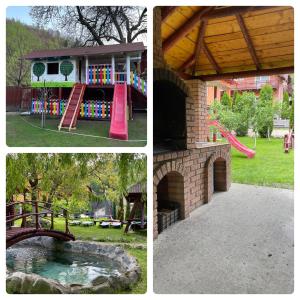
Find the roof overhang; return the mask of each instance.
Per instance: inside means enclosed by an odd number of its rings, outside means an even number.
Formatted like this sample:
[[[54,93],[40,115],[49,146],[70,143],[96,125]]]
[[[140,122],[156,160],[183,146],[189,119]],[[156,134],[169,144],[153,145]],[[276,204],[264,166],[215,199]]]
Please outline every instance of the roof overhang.
[[[162,20],[161,29],[163,54],[166,63],[184,79],[191,79],[198,78],[206,81],[263,75],[294,73],[294,8],[289,6],[231,6],[224,7],[216,6],[199,7],[184,6],[177,7],[162,7]]]
[[[131,53],[140,53],[146,50],[145,45],[141,42],[136,43],[120,44],[97,46],[89,47],[67,48],[62,49],[46,50],[37,50],[30,53],[24,56],[25,59],[33,60],[34,59],[59,58],[68,56],[69,57],[95,56],[104,55],[117,55]]]

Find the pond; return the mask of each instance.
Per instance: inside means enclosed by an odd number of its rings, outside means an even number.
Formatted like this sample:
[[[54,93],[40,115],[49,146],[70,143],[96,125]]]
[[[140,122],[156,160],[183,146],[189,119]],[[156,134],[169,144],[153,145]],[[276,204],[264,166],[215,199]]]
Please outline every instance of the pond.
[[[8,294],[79,294],[105,294],[112,293],[123,290],[130,290],[140,277],[141,270],[135,257],[128,254],[123,247],[116,245],[86,241],[74,241],[64,242],[56,240],[50,237],[40,236],[21,241],[13,246],[9,247],[6,251],[6,263],[7,267],[6,278],[6,289]]]
[[[121,265],[112,260],[105,257],[89,255],[82,255],[77,253],[63,252],[51,250],[36,246],[16,245],[6,250],[6,261],[7,267],[10,272],[23,272],[27,274],[34,273],[46,278],[55,280],[64,285],[69,284],[76,284],[85,285],[90,283],[96,278],[100,276],[110,277],[111,276],[118,276],[121,274],[120,269]]]

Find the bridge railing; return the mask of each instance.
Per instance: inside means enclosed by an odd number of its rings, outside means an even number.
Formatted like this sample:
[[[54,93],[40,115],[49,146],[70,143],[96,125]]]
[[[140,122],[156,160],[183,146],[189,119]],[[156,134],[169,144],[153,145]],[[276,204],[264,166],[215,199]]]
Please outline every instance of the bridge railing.
[[[33,201],[28,200],[24,201],[16,201],[6,204],[6,226],[9,227],[13,226],[14,222],[17,220],[22,219],[22,225],[26,227],[26,221],[27,217],[34,217],[34,224],[36,229],[42,228],[39,221],[41,217],[42,218],[49,219],[48,214],[50,214],[50,229],[53,230],[54,228],[54,214],[55,214],[54,210],[49,207],[51,207],[51,203],[39,201]],[[65,233],[70,233],[68,225],[68,210],[62,207],[56,207],[63,211],[63,216],[65,220]],[[31,212],[26,212],[25,204],[26,205],[31,203],[33,211]],[[21,213],[16,213],[16,206],[21,211]],[[44,211],[39,211],[40,207]]]

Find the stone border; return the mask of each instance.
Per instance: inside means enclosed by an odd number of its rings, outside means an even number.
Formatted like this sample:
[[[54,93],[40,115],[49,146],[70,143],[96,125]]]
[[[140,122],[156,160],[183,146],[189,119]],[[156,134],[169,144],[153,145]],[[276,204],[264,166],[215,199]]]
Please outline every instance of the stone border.
[[[27,274],[20,272],[7,273],[6,284],[7,293],[36,294],[95,294],[112,293],[119,290],[129,290],[137,282],[141,274],[141,270],[136,259],[128,254],[122,247],[109,244],[84,241],[79,241],[61,242],[48,237],[37,237],[22,242],[19,244],[28,245],[33,245],[42,247],[53,250],[66,252],[104,256],[118,263],[121,267],[121,275],[108,277],[100,276],[96,278],[88,285],[63,285],[58,282],[57,281],[45,278],[36,274]]]

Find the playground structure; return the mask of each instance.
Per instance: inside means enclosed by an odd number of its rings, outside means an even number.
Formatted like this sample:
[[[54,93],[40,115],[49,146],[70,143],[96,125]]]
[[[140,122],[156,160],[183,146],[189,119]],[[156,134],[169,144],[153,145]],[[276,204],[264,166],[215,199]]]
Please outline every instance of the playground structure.
[[[232,134],[222,126],[220,124],[217,120],[209,120],[208,123],[209,126],[213,126],[217,128],[220,132],[223,137],[235,148],[239,151],[244,154],[249,158],[253,158],[255,155],[255,151],[251,149],[250,149],[238,141],[238,139]]]
[[[127,203],[133,203],[133,205],[128,218],[124,232],[127,233],[131,229],[135,229],[137,228],[142,229],[146,229],[147,227],[147,222],[145,219],[145,203],[142,198],[143,194],[143,190],[145,190],[147,186],[143,186],[141,183],[137,183],[129,188],[128,193],[126,197]]]
[[[30,110],[31,114],[44,114],[61,117],[58,130],[64,129],[71,130],[76,129],[77,119],[111,120],[110,137],[124,140],[128,139],[128,131],[127,120],[133,118],[133,111],[141,110],[146,111],[147,103],[147,83],[142,74],[146,71],[146,51],[143,43],[124,44],[51,50],[34,51],[23,58],[31,60],[31,73],[32,101]],[[42,89],[41,96],[37,94],[37,89]]]
[[[30,201],[14,201],[6,205],[6,248],[7,248],[23,240],[39,236],[45,236],[52,237],[59,240],[66,241],[75,240],[75,237],[71,234],[69,230],[68,219],[68,212],[65,208],[61,208],[63,217],[65,220],[65,231],[59,231],[54,229],[54,212],[51,208],[51,203],[47,203],[40,201]],[[41,224],[42,219],[46,219],[50,220],[49,228],[43,228]],[[19,227],[14,226],[14,222],[21,219],[22,221],[21,226]],[[32,205],[32,212],[26,212],[26,205]],[[27,222],[30,216],[32,220],[28,226]]]
[[[284,151],[285,153],[289,153],[289,150],[294,148],[294,135],[293,131],[288,132],[290,133],[284,135],[284,141],[283,145],[284,147]]]

